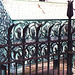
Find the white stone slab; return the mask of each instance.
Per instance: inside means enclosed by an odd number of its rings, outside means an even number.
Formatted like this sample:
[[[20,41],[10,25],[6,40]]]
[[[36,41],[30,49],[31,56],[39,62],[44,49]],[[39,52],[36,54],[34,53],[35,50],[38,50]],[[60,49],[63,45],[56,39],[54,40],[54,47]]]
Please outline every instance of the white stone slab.
[[[9,15],[10,15],[11,19],[14,19],[12,20],[17,19],[67,19],[67,15],[66,17],[67,13],[66,15],[67,11],[67,3],[52,3],[48,2],[50,3],[46,2],[33,2],[19,1],[6,1],[8,2],[3,2],[5,8]],[[75,16],[73,16],[73,19],[75,19]]]

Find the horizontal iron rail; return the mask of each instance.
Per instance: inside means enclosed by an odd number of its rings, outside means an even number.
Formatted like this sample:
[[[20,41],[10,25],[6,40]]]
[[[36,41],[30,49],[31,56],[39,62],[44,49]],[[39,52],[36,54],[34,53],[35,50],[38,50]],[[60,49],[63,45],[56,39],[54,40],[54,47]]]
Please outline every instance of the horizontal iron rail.
[[[59,54],[54,54],[47,56],[49,55],[45,55],[40,57],[33,57],[29,58],[25,59],[27,58],[23,59],[16,60],[9,62],[0,62],[0,66],[2,64],[14,63],[15,61],[15,63],[18,62],[30,60],[35,59],[45,58],[48,57],[60,55],[68,54],[68,52],[64,52]],[[71,53],[75,53],[75,52],[71,52]]]
[[[59,20],[69,20],[67,19],[17,19],[15,20],[11,20],[14,21],[48,21]],[[75,19],[71,19],[71,20],[75,20]]]

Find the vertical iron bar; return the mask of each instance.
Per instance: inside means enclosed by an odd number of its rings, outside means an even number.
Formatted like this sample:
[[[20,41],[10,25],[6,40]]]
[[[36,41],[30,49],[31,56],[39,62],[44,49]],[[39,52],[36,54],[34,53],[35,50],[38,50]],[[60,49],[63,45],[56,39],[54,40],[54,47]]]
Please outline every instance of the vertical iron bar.
[[[72,53],[71,55],[72,47],[72,41],[71,28],[71,18],[69,18],[68,27],[68,49],[67,62],[67,75],[72,75]]]
[[[5,69],[5,75],[7,75],[6,70],[6,66]]]
[[[10,62],[10,49],[8,45],[8,62]],[[8,63],[8,75],[10,75],[10,63]],[[8,39],[9,40],[9,39]],[[9,44],[8,44],[9,45]]]
[[[30,74],[28,75],[31,75],[31,59],[30,62]]]
[[[36,57],[37,59],[38,55],[38,43],[37,45],[38,39],[38,31],[39,31],[37,27],[36,32]],[[36,75],[38,75],[38,60],[36,59],[36,71]]]
[[[17,75],[17,62],[15,63],[16,65],[16,75]]]
[[[23,39],[23,45],[22,54],[23,60],[24,58],[24,51],[25,47],[24,42],[25,44],[24,40],[24,36]],[[25,75],[25,61],[23,61],[23,75]]]
[[[64,23],[61,27],[60,25],[59,31],[58,40],[59,40],[58,45],[58,75],[60,75],[60,53],[62,45],[60,42],[61,40],[61,30],[64,25]]]
[[[59,75],[60,75],[60,55],[59,54],[60,54],[58,50],[58,74]],[[59,46],[58,48],[60,49]]]
[[[64,75],[64,54],[63,56],[63,75]]]
[[[40,26],[36,28],[36,58],[38,57],[38,36],[40,28],[42,25],[38,25]],[[36,70],[36,75],[38,75],[38,59],[36,59]]]
[[[43,57],[42,60],[42,75],[43,75],[43,64],[44,66],[43,61]]]
[[[24,73],[25,68],[24,61],[23,62],[23,75],[25,75],[25,71]]]
[[[48,66],[47,71],[47,75],[49,75],[49,49],[48,51],[48,64],[47,68]],[[48,50],[50,47],[49,46],[49,42],[48,45]]]
[[[9,48],[10,42],[9,44],[10,40],[10,31],[8,29],[8,53],[7,51],[8,55],[8,62],[10,62],[10,46]],[[8,63],[8,75],[10,75],[10,63]]]
[[[1,66],[0,64],[0,75],[2,75],[2,71]]]
[[[48,62],[48,65],[47,68],[48,66],[47,71],[47,75],[49,75],[49,60],[50,48],[50,36],[49,38],[50,33],[48,36],[48,48],[47,53],[48,51],[47,55],[48,53],[48,60],[47,58]]]
[[[23,75],[25,75],[25,61],[23,61]],[[24,58],[24,47],[25,47],[23,44],[22,54],[23,60]],[[24,44],[24,40],[23,43]]]
[[[69,0],[71,1],[68,1],[68,4],[67,15],[69,19],[68,20],[68,48],[67,61],[67,75],[72,75],[72,53],[71,55],[72,49],[72,40],[71,27],[71,18],[73,15],[73,1]]]
[[[54,75],[54,54],[53,56],[53,75]]]
[[[36,75],[38,75],[38,60],[36,59]],[[37,57],[37,53],[36,53],[36,57]],[[36,47],[37,47],[37,44]],[[37,51],[36,51],[37,52]]]
[[[58,45],[58,75],[60,75],[60,42]]]
[[[51,25],[48,32],[48,45],[47,49],[48,59],[48,64],[47,68],[48,66],[47,71],[47,75],[49,75],[49,68],[50,68],[49,64],[49,60],[50,50],[50,43],[51,37],[50,36],[51,30],[54,25],[53,23],[52,27]]]
[[[60,42],[58,44],[58,75],[60,75],[60,53],[61,47],[60,46]],[[61,31],[61,28],[59,31],[59,38],[58,36],[59,42],[61,39],[60,35]]]
[[[22,41],[23,45],[22,53],[23,61],[24,59],[25,53],[25,45],[24,45],[26,41],[25,36],[26,31],[28,27],[28,24],[23,30],[23,37]],[[25,61],[24,61],[23,62],[23,75],[25,75]]]
[[[11,34],[12,27],[13,29],[14,24],[8,28],[8,41],[7,39],[8,47],[8,53],[7,51],[8,57],[7,55],[8,59],[8,62],[10,62],[10,53],[11,55],[10,48],[12,47],[8,46],[11,44],[10,36],[11,38],[10,34]],[[10,75],[10,63],[8,63],[8,75]]]

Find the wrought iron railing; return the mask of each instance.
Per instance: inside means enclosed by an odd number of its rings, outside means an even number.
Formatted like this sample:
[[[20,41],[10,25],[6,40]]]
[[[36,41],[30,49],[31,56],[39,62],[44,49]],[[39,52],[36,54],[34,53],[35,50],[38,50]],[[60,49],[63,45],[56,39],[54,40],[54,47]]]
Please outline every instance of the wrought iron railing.
[[[62,65],[63,70],[61,71],[63,71],[63,75],[65,74],[65,70],[64,65],[65,67],[65,61],[69,60],[68,59],[67,55],[68,53],[68,41],[72,41],[72,50],[71,54],[73,54],[74,56],[75,50],[75,22],[74,18],[72,21],[71,19],[71,23],[72,27],[71,25],[72,40],[68,40],[68,20],[66,19],[60,19],[56,20],[56,19],[54,20],[14,20],[12,21],[12,25],[9,26],[9,28],[7,28],[8,32],[5,31],[6,29],[4,31],[4,33],[6,32],[7,39],[2,40],[3,39],[0,39],[1,43],[2,41],[3,43],[0,45],[0,63],[1,65],[5,65],[7,69],[8,73],[8,75],[12,74],[13,73],[12,70],[15,70],[16,75],[18,74],[20,68],[21,69],[22,67],[22,75],[23,75],[27,72],[25,72],[25,67],[30,65],[30,73],[29,71],[30,75],[31,75],[32,71],[31,73],[31,68],[32,64],[36,64],[36,68],[35,72],[36,72],[35,74],[37,75],[39,71],[38,70],[38,64],[41,63],[42,63],[42,75],[43,75],[44,71],[44,62],[47,62],[47,75],[49,75],[51,71],[49,71],[51,67],[49,66],[51,65],[50,62],[54,61],[53,65],[53,69],[52,73],[53,75],[55,74],[54,71],[55,73],[55,68],[57,68],[58,72],[57,71],[58,75],[60,74],[60,63],[62,59],[63,61],[63,67]],[[4,34],[2,36],[3,38],[5,37]],[[57,65],[55,65],[55,62],[57,62]],[[5,41],[6,40],[7,43],[3,42]],[[67,67],[69,66],[68,64]]]

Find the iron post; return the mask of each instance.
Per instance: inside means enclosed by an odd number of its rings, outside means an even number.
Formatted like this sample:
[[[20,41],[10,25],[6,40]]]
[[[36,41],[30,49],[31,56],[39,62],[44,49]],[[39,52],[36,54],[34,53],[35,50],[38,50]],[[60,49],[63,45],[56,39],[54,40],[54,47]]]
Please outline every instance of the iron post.
[[[28,24],[23,30],[23,37],[22,41],[23,45],[22,53],[23,61],[24,59],[25,53],[25,45],[24,45],[26,41],[25,38],[25,34],[28,27]],[[23,75],[25,75],[25,61],[24,61],[23,62]]]
[[[49,75],[49,61],[50,49],[50,40],[51,40],[50,36],[51,30],[54,25],[53,23],[52,27],[51,25],[48,32],[48,45],[47,49],[48,59],[48,66],[47,71],[47,75]]]
[[[8,53],[7,51],[8,57],[8,63],[9,61],[8,66],[8,75],[10,75],[10,49],[11,39],[10,41],[11,34],[10,36],[11,32],[12,28],[13,28],[14,24],[8,28],[8,41],[7,39],[8,47]]]
[[[62,27],[65,25],[63,24],[59,29],[59,33],[58,38],[59,42],[58,43],[58,75],[60,75],[60,57],[61,45],[62,45],[60,41],[61,41],[61,33]]]
[[[67,58],[67,75],[72,75],[72,53],[71,55],[72,49],[72,40],[71,27],[71,18],[73,15],[73,1],[70,0],[69,2],[68,0],[68,4],[67,15],[69,19],[68,20],[68,49],[67,53],[68,51]]]
[[[37,28],[36,29],[36,58],[38,57],[38,36],[40,28],[42,25],[41,25]],[[36,59],[36,70],[36,75],[38,75],[38,59]]]

